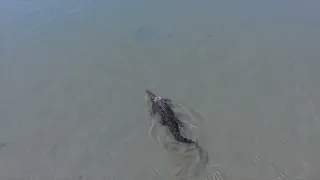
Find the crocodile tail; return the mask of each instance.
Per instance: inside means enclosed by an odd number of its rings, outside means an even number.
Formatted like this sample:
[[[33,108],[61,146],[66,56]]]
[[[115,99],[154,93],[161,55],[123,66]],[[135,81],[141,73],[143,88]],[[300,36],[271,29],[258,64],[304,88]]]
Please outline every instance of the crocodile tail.
[[[190,144],[196,143],[196,142],[188,138],[186,138],[180,135],[174,134],[175,139],[180,142]]]

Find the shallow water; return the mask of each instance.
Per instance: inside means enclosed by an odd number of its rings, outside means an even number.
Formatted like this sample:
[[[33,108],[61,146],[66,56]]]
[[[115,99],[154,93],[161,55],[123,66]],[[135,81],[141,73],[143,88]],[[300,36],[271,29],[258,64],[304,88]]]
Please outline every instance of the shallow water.
[[[267,1],[263,2],[250,0],[240,1],[151,1],[142,0],[132,1],[36,0],[1,0],[0,8],[0,180],[75,180],[98,180],[102,179],[129,180],[170,179],[174,170],[171,166],[174,158],[148,134],[151,122],[144,96],[144,90],[149,87],[160,95],[181,103],[191,111],[199,110],[207,119],[198,130],[201,146],[209,158],[206,168],[206,179],[244,180],[297,179],[311,180],[319,179],[320,125],[320,79],[320,50],[319,2],[313,1]]]

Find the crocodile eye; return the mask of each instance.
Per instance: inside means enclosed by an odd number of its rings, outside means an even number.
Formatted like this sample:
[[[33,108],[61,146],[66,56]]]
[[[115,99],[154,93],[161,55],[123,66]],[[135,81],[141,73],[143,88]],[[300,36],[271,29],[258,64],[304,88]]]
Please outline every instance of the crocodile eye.
[[[157,101],[161,100],[161,97],[155,97],[155,101]]]

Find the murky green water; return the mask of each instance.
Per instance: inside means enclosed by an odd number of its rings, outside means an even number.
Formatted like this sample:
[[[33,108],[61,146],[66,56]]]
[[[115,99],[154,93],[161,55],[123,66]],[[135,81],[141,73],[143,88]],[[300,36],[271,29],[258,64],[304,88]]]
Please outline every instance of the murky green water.
[[[33,0],[1,0],[0,8],[0,180],[98,180],[102,179],[129,180],[169,179],[173,170],[170,165],[174,158],[149,135],[150,119],[143,92],[147,87],[161,95],[188,106],[192,110],[199,110],[208,118],[199,130],[201,147],[208,153],[207,178],[231,180],[271,180],[275,179],[292,180],[319,180],[320,156],[320,79],[320,44],[319,3],[315,1],[235,1],[153,1],[139,0],[135,1]]]

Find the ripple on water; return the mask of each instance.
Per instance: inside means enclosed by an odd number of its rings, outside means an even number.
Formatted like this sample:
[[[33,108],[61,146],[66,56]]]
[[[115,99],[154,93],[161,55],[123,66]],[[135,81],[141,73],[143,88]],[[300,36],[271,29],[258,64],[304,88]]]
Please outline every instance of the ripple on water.
[[[170,162],[173,166],[172,175],[172,179],[178,180],[183,179],[224,179],[218,176],[218,172],[216,169],[212,174],[212,169],[207,170],[207,166],[209,162],[208,152],[199,144],[199,146],[187,144],[183,144],[175,141],[168,129],[158,123],[159,120],[157,116],[152,119],[152,123],[149,130],[150,136],[168,152]],[[185,126],[181,129],[184,136],[193,139],[199,139],[199,126],[206,121],[206,117],[199,112],[179,103],[174,105],[173,109]]]

